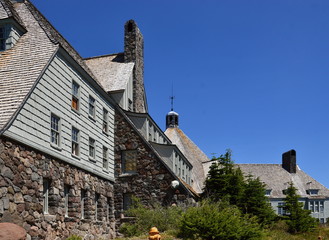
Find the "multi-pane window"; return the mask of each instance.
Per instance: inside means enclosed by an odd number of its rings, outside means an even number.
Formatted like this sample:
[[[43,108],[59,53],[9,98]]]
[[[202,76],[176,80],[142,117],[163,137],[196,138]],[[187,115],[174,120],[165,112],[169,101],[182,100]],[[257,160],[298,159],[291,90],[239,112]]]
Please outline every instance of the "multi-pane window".
[[[324,201],[316,201],[313,200],[309,201],[309,210],[313,213],[319,213],[317,212],[323,213],[324,211]]]
[[[103,167],[104,169],[108,169],[108,148],[107,148],[103,146]]]
[[[89,115],[94,118],[95,118],[95,99],[91,96],[89,96]]]
[[[320,201],[319,203],[320,207],[320,213],[323,213],[324,211],[324,201]]]
[[[93,159],[95,159],[95,141],[94,139],[89,137],[89,157]]]
[[[103,132],[108,133],[109,129],[108,120],[108,112],[104,107],[103,110]]]
[[[72,104],[71,102],[72,109],[77,110],[78,112],[79,108],[79,90],[80,86],[75,82],[73,80],[72,85]]]
[[[137,151],[135,150],[128,150],[126,151],[122,151],[122,169],[123,173],[135,173],[137,170]]]
[[[60,144],[60,125],[59,127],[60,122],[60,118],[52,114],[51,115],[51,143],[56,145],[59,146]]]
[[[76,156],[80,155],[79,154],[79,130],[73,127],[72,128],[72,154]]]
[[[130,193],[124,193],[123,196],[123,210],[128,210],[132,204],[132,194]]]
[[[0,27],[0,51],[2,51],[6,49],[6,45],[5,32],[5,27]]]
[[[284,206],[286,204],[283,202],[279,202],[278,205],[278,214],[281,215],[285,215],[286,213]]]
[[[64,187],[64,199],[65,213],[65,217],[68,217],[69,216],[68,212],[69,206],[69,196],[70,186],[66,185]]]
[[[43,212],[46,214],[48,214],[49,196],[49,190],[50,184],[48,179],[44,179],[43,182]]]

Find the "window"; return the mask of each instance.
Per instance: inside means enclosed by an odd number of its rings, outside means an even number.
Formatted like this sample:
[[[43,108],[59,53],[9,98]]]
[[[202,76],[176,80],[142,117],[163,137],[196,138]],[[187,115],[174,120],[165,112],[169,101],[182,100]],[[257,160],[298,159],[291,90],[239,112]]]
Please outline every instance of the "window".
[[[127,150],[122,152],[122,169],[123,173],[135,173],[137,170],[137,151],[135,150]]]
[[[314,201],[310,201],[309,204],[309,211],[310,209],[313,214],[315,210],[314,207]]]
[[[81,191],[81,219],[84,219],[85,217],[85,206],[86,196],[86,192],[83,188]]]
[[[109,129],[108,122],[108,112],[107,110],[103,108],[103,129],[102,127],[103,131],[103,132],[108,133]]]
[[[91,96],[89,96],[89,116],[93,117],[94,119],[95,117],[95,99]]]
[[[319,202],[320,206],[320,213],[323,213],[324,211],[324,201],[321,201]]]
[[[319,213],[317,212],[323,213],[324,211],[324,201],[316,201],[313,200],[309,201],[309,210],[313,213]]]
[[[60,145],[60,131],[59,133],[60,128],[59,126],[60,122],[60,118],[56,116],[53,114],[51,114],[51,143],[58,146]]]
[[[123,196],[123,210],[128,210],[132,204],[132,194],[130,193],[124,193]]]
[[[73,127],[72,128],[72,154],[76,156],[79,156],[79,130]]]
[[[266,191],[265,189],[265,196],[270,196],[272,190],[271,189],[267,189]]]
[[[0,51],[2,51],[6,49],[6,45],[5,32],[5,27],[1,26],[3,27],[0,27]]]
[[[324,218],[320,218],[320,223],[323,224],[325,223],[325,219]]]
[[[44,179],[43,182],[43,210],[44,214],[48,214],[49,198],[49,191],[50,183],[48,179]]]
[[[286,212],[284,208],[285,203],[283,202],[279,202],[278,205],[278,214],[281,215],[286,215]]]
[[[111,198],[107,198],[107,205],[106,214],[106,218],[107,222],[110,222],[110,220],[112,213],[111,202]]]
[[[65,217],[68,217],[69,216],[68,212],[69,214],[69,198],[70,186],[66,185],[64,185],[64,199],[65,213]]]
[[[95,159],[95,140],[89,137],[89,157],[93,159]]]
[[[311,189],[307,190],[307,193],[310,195],[318,195],[318,191],[320,190],[317,189]]]
[[[103,167],[104,169],[108,169],[108,148],[107,148],[103,146]]]
[[[72,101],[71,105],[73,110],[79,111],[79,91],[80,87],[77,83],[73,81],[72,84]]]
[[[100,195],[99,193],[95,193],[95,220],[98,220],[99,216],[98,212],[99,210],[99,203]]]

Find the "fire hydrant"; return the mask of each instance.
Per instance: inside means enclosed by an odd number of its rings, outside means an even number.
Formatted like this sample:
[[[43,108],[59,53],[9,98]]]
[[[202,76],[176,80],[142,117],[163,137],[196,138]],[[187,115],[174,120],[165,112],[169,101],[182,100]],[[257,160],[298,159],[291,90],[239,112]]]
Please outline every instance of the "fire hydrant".
[[[152,240],[159,240],[161,239],[161,235],[160,237],[159,232],[157,228],[156,227],[152,227],[149,232],[149,238],[147,239]]]

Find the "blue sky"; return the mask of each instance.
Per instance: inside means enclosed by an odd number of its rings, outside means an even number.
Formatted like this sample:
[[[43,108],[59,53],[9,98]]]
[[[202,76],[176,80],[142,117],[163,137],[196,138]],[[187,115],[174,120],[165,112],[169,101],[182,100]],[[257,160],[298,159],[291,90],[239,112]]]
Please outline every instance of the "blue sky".
[[[92,1],[80,0],[31,0],[38,8],[83,57],[90,57],[123,51],[123,26],[128,19],[135,19],[144,36],[145,46],[145,84],[150,114],[160,127],[165,128],[165,115],[170,109],[170,96],[174,84],[175,105],[174,110],[180,114],[180,128],[208,155],[225,153],[225,149],[232,149],[234,160],[238,163],[281,163],[281,153],[294,148],[297,152],[297,162],[302,169],[324,185],[329,187],[329,93],[329,1],[321,0],[286,0],[250,1],[240,0],[203,1],[179,0],[147,0],[96,0]]]

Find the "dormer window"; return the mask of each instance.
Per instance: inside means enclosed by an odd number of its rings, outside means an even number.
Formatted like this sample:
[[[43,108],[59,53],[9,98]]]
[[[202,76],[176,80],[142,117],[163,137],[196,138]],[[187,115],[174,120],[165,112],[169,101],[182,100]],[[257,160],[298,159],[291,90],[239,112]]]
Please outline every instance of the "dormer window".
[[[311,195],[315,196],[313,195],[318,195],[318,191],[320,190],[317,189],[309,189],[308,191],[307,189],[307,194]]]
[[[265,196],[270,196],[271,194],[272,189],[266,189],[265,192]]]

